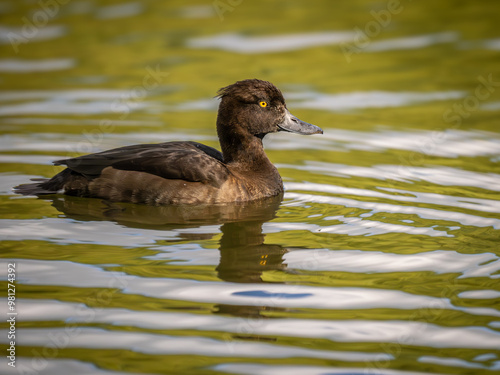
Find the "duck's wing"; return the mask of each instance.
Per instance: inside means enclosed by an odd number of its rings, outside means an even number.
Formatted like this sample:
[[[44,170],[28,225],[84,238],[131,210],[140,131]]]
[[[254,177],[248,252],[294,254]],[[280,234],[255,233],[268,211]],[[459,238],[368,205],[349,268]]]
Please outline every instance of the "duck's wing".
[[[192,182],[202,182],[218,187],[226,180],[229,172],[223,161],[222,155],[218,150],[196,142],[167,142],[158,144],[147,144],[127,146],[69,159],[59,160],[53,163],[57,165],[65,165],[70,169],[90,179],[98,177],[104,168],[110,167],[121,170],[144,172],[159,176],[168,179],[179,179]]]

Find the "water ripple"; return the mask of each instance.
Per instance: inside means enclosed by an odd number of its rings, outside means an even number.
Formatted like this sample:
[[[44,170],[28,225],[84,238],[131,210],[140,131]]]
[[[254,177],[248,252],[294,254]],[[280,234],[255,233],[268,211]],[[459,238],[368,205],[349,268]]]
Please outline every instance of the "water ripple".
[[[368,132],[362,132],[350,130],[336,129],[327,129],[322,137],[337,142],[339,141],[348,142],[345,148],[354,150],[359,149],[377,151],[392,149],[397,149],[413,151],[423,154],[436,156],[456,158],[460,156],[468,156],[497,155],[500,148],[500,139],[497,133],[481,131],[445,130],[447,131],[410,131],[384,130]]]
[[[446,43],[450,43],[458,41],[460,35],[456,32],[442,32],[433,34],[412,36],[375,41],[371,43],[364,48],[364,51],[373,52],[414,49],[423,48],[437,44]]]
[[[437,166],[419,167],[408,165],[393,165],[387,164],[373,165],[369,167],[313,161],[304,161],[305,165],[277,164],[278,168],[287,168],[318,173],[331,176],[349,176],[364,177],[382,180],[392,180],[405,182],[418,180],[425,181],[444,186],[465,186],[476,187],[494,191],[500,191],[500,174],[490,173],[484,173],[443,166]],[[463,198],[463,200],[469,201],[470,198]],[[410,194],[420,194],[415,191]],[[386,189],[388,191],[397,191],[390,189]]]
[[[36,366],[36,371],[34,373],[33,358],[21,357],[16,357],[16,363],[17,367],[4,366],[2,375],[18,375],[21,373],[41,375],[112,375],[139,375],[139,373],[104,370],[99,368],[93,363],[67,359],[59,359],[43,358],[43,366]]]
[[[141,353],[160,355],[197,355],[223,357],[230,355],[242,358],[284,358],[303,357],[336,360],[345,360],[344,354],[349,359],[350,352],[337,352],[328,350],[316,350],[280,345],[274,345],[262,343],[253,343],[233,341],[225,341],[193,336],[173,336],[138,332],[112,331],[96,328],[78,328],[77,332],[70,336],[66,347],[98,349],[115,349],[128,350]],[[53,337],[68,336],[67,330],[63,328],[21,328],[16,330],[24,337],[22,344],[32,346],[44,346]],[[356,361],[364,360],[360,356],[365,356],[365,361],[382,360],[388,360],[394,358],[390,355],[382,353],[372,354],[358,354],[352,353]],[[7,343],[6,338],[0,338],[2,342]]]
[[[369,202],[352,199],[327,196],[321,195],[286,192],[286,198],[293,199],[295,204],[299,205],[305,202],[314,203],[325,203],[334,206],[341,206],[365,209],[376,213],[380,212],[413,215],[417,215],[424,219],[457,222],[463,225],[467,225],[479,227],[492,227],[496,229],[500,229],[500,219],[488,218],[458,212],[411,206],[405,206],[389,204],[385,203]],[[343,218],[339,216],[332,216],[324,219],[327,220],[337,220]],[[359,218],[352,218],[359,220]]]
[[[140,2],[131,2],[127,3],[105,6],[102,7],[97,10],[96,18],[100,19],[106,19],[104,20],[112,19],[129,17],[136,16],[143,12],[143,4]]]
[[[37,28],[35,33],[30,34],[30,41],[37,41],[48,40],[63,37],[67,32],[67,27],[62,25],[48,25],[41,28]],[[18,36],[23,36],[25,32],[24,27],[20,27],[0,25],[0,44],[11,44],[12,33]]]
[[[436,308],[466,312],[477,315],[500,316],[500,311],[491,308],[459,307],[455,306],[446,298],[439,298],[422,295],[417,295],[395,290],[349,287],[317,287],[302,285],[272,284],[245,284],[225,282],[198,281],[186,279],[156,278],[145,278],[112,271],[105,271],[99,267],[65,261],[49,261],[18,259],[24,270],[21,282],[25,284],[46,285],[62,285],[82,288],[87,287],[117,288],[118,284],[125,294],[137,294],[162,299],[182,300],[233,305],[254,306],[269,306],[289,308],[337,309],[357,309],[390,308],[406,310],[424,308]],[[254,291],[263,290],[269,294],[263,297],[240,295],[236,293]],[[296,299],[280,298],[281,294],[287,295],[299,293],[304,297]]]
[[[261,320],[254,322],[248,327],[239,318],[197,314],[136,311],[125,309],[93,309],[77,304],[45,300],[21,300],[19,305],[29,307],[32,312],[26,316],[24,320],[59,320],[74,323],[87,321],[91,315],[93,323],[105,323],[117,326],[132,326],[146,329],[165,330],[185,330],[220,331],[241,334],[244,329],[246,334],[256,335],[321,338],[336,342],[400,342],[402,337],[411,337],[411,345],[436,347],[457,348],[495,349],[500,341],[500,333],[493,330],[476,327],[445,327],[425,322],[412,321],[344,320],[283,319]],[[372,361],[378,354],[351,352],[344,353],[331,351],[331,357],[353,361]],[[33,330],[34,335],[41,330]],[[163,336],[167,340],[173,337]]]
[[[466,92],[458,91],[428,92],[392,92],[382,91],[354,92],[334,94],[328,94],[309,91],[301,93],[289,93],[285,95],[291,108],[303,108],[333,111],[343,111],[356,109],[369,108],[401,107],[424,102],[442,100],[461,99]]]
[[[464,254],[448,250],[438,250],[413,254],[399,254],[376,251],[348,250],[338,250],[332,251],[324,249],[314,250],[292,250],[284,255],[284,261],[291,269],[301,269],[313,271],[335,271],[359,273],[423,272],[434,272],[438,274],[449,273],[458,273],[463,274],[458,278],[469,277],[483,277],[500,278],[500,275],[496,275],[500,270],[500,260],[498,256],[492,253],[470,254]],[[460,293],[459,298],[500,298],[500,292],[494,291],[468,291]]]
[[[496,200],[464,197],[458,197],[442,194],[418,192],[391,188],[384,188],[383,190],[398,194],[387,194],[379,191],[322,184],[310,183],[300,183],[288,182],[284,184],[288,190],[313,191],[328,193],[336,195],[354,195],[362,197],[370,197],[388,200],[392,200],[404,202],[433,204],[443,206],[458,207],[466,209],[487,212],[500,213],[500,201]]]
[[[60,58],[58,59],[55,58],[51,59],[28,60],[24,59],[0,59],[0,72],[22,73],[39,72],[48,71],[69,69],[75,66],[75,60],[71,58]]]
[[[356,34],[351,31],[332,31],[328,32],[302,33],[268,36],[249,36],[233,33],[220,34],[206,37],[199,37],[188,40],[187,46],[193,48],[214,48],[234,52],[251,54],[260,53],[279,52],[297,50],[319,46],[339,44],[351,40]]]
[[[301,231],[306,230],[313,233],[338,234],[344,234],[352,236],[377,235],[391,233],[405,233],[415,235],[424,235],[432,237],[454,237],[444,231],[439,230],[429,227],[416,227],[406,224],[393,224],[356,217],[346,217],[340,215],[325,217],[324,220],[333,221],[338,222],[333,225],[324,225],[301,223],[273,222],[264,224],[264,233],[273,233],[285,231]],[[305,195],[295,195],[286,193],[286,198],[296,198],[296,203],[300,201],[301,205],[305,202],[326,203],[322,200],[310,201]]]
[[[253,375],[257,374],[262,375],[345,375],[364,375],[368,374],[379,375],[440,375],[437,373],[394,370],[385,368],[381,368],[375,363],[368,366],[359,368],[349,367],[336,367],[297,365],[277,365],[246,363],[223,363],[213,367],[213,370],[225,372],[232,374],[245,375]]]

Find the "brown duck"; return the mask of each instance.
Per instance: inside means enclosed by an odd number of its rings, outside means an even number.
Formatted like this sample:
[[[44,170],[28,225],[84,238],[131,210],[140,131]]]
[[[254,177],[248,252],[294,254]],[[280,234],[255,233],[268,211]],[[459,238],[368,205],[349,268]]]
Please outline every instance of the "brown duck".
[[[20,185],[15,188],[16,193],[28,195],[62,194],[85,197],[94,197],[109,200],[157,205],[176,204],[212,204],[248,201],[283,194],[283,183],[277,169],[270,161],[264,151],[262,140],[266,134],[281,131],[285,131],[307,135],[324,133],[319,127],[301,121],[288,111],[281,91],[269,82],[255,79],[239,81],[218,91],[220,102],[217,119],[217,130],[222,152],[208,146],[193,141],[133,145],[73,158],[55,161],[54,165],[66,165],[65,169],[50,179],[41,179],[34,183]]]

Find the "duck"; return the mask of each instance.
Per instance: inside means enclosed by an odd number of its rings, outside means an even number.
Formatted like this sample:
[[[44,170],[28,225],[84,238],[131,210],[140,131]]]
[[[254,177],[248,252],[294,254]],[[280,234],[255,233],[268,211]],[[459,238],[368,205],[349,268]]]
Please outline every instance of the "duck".
[[[131,145],[53,162],[56,166],[66,166],[63,170],[49,179],[34,179],[34,183],[23,184],[15,187],[14,192],[18,194],[39,196],[58,194],[81,197],[98,198],[108,201],[125,202],[153,205],[179,205],[222,204],[253,201],[283,194],[284,190],[282,179],[277,169],[271,162],[264,151],[263,140],[268,133],[289,132],[305,135],[322,134],[323,130],[317,126],[305,122],[292,115],[287,108],[282,92],[270,82],[257,79],[245,79],[218,90],[217,96],[220,100],[216,121],[216,125],[221,151],[195,141],[174,141],[155,144],[143,144]]]

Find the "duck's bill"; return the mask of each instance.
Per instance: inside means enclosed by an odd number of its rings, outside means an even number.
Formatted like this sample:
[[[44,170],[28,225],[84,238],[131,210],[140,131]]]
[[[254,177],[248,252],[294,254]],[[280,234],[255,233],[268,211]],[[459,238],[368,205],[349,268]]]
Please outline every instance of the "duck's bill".
[[[286,111],[285,118],[279,125],[278,123],[279,130],[284,131],[300,134],[306,135],[319,134],[323,134],[323,130],[316,126],[305,122],[292,115],[287,109]]]

